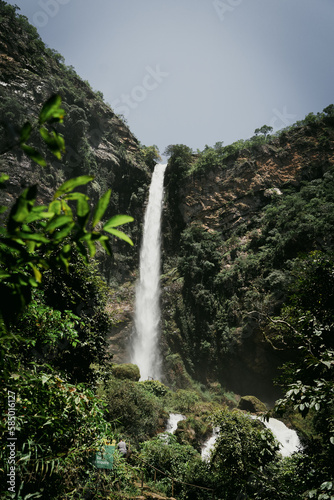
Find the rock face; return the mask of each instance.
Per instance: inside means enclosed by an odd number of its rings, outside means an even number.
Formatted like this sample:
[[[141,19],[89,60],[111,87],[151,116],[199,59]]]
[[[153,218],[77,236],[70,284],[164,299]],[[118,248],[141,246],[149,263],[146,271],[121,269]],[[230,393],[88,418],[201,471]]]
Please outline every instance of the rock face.
[[[274,222],[265,235],[263,229],[266,207],[274,206],[274,201],[288,197],[289,192],[299,193],[306,184],[330,186],[334,156],[334,114],[327,113],[318,121],[311,120],[284,132],[263,144],[236,150],[221,160],[206,164],[205,169],[190,169],[200,157],[185,146],[178,147],[187,161],[168,165],[166,172],[166,200],[163,213],[163,310],[161,347],[171,374],[169,381],[178,387],[187,386],[188,373],[204,383],[219,380],[222,385],[241,394],[253,394],[267,402],[276,399],[272,381],[283,358],[264,338],[260,314],[275,314],[284,300],[288,279],[284,264],[297,256],[298,252],[333,247],[333,228],[324,235],[313,226],[306,238],[291,238],[288,248],[283,248],[280,256],[267,267],[264,249],[272,238],[272,254],[284,227],[276,228]],[[87,191],[93,203],[108,189],[112,189],[111,202],[106,217],[121,213],[132,215],[136,221],[125,229],[135,244],[134,250],[121,240],[113,243],[114,257],[112,262],[98,255],[101,268],[108,282],[114,286],[111,293],[115,323],[109,346],[119,364],[128,361],[127,349],[132,329],[134,290],[145,205],[152,171],[144,162],[140,145],[123,121],[104,103],[101,95],[80,79],[73,69],[64,65],[61,55],[45,47],[36,30],[24,16],[18,16],[15,8],[0,1],[0,171],[11,175],[6,190],[0,191],[0,204],[10,205],[27,184],[38,184],[39,203],[48,202],[56,187],[69,178],[85,174],[95,175]],[[66,115],[63,125],[58,125],[58,131],[65,137],[66,151],[61,162],[43,149],[37,133],[30,143],[43,152],[47,159],[47,167],[41,168],[34,164],[16,147],[19,129],[26,120],[35,122],[43,103],[54,93],[61,95]],[[319,208],[311,216],[318,217]]]
[[[173,196],[167,196],[164,214],[165,240],[163,312],[165,324],[162,344],[167,357],[176,352],[180,353],[188,371],[204,382],[218,378],[222,385],[240,394],[254,394],[270,404],[279,396],[278,389],[273,387],[272,380],[278,375],[277,367],[286,361],[280,350],[274,350],[263,334],[262,318],[269,314],[276,314],[284,300],[289,279],[287,262],[298,257],[298,252],[332,248],[332,238],[300,220],[299,209],[290,210],[286,223],[292,236],[286,236],[288,242],[282,251],[274,249],[281,245],[280,234],[285,232],[284,221],[276,228],[275,219],[267,226],[265,235],[263,227],[267,206],[276,207],[292,193],[296,196],[306,186],[326,186],[327,178],[331,178],[334,161],[334,117],[324,113],[319,120],[297,125],[264,143],[236,151],[219,162],[207,163],[204,170],[196,170],[197,154],[193,159],[192,174],[182,176],[186,156],[174,161],[174,173],[170,168],[166,174],[166,191],[173,189]],[[323,216],[332,202],[305,216],[305,220]],[[306,229],[297,234],[299,223]],[[317,194],[308,194],[309,199],[317,198]],[[217,267],[217,252],[220,253],[220,263]],[[180,173],[176,188],[177,167]],[[173,247],[168,243],[171,239],[175,242]],[[268,260],[264,255],[268,248]],[[169,220],[175,221],[172,228]],[[296,231],[294,236],[294,216]],[[203,244],[205,237],[208,245]]]
[[[300,127],[281,137],[274,139],[270,145],[259,146],[255,151],[241,150],[235,158],[227,159],[225,168],[214,168],[206,173],[205,178],[198,176],[187,179],[187,183],[179,189],[179,209],[185,225],[200,221],[205,228],[221,232],[223,238],[227,239],[242,223],[249,222],[253,215],[266,205],[272,196],[281,195],[281,189],[290,186],[299,186],[302,181],[322,176],[334,161],[334,137],[333,132],[325,146],[319,139],[322,133],[322,127]]]
[[[81,175],[89,174],[95,177],[88,190],[88,194],[94,203],[107,189],[112,188],[111,206],[106,216],[111,216],[117,213],[128,213],[136,219],[127,229],[135,244],[135,251],[121,242],[114,242],[115,259],[114,266],[107,263],[101,254],[100,261],[105,275],[109,281],[115,276],[121,280],[137,267],[139,245],[144,206],[151,173],[143,161],[138,141],[123,122],[104,102],[100,94],[93,92],[89,84],[81,80],[72,68],[64,65],[61,55],[45,47],[35,28],[29,24],[25,17],[16,15],[14,7],[1,4],[0,9],[1,22],[0,43],[0,109],[1,117],[0,136],[0,153],[8,152],[0,155],[1,171],[9,174],[10,178],[6,192],[1,194],[0,203],[10,204],[27,184],[37,183],[40,202],[47,202],[57,186],[67,179]],[[61,95],[66,115],[63,125],[58,125],[58,130],[65,138],[66,152],[61,161],[45,151],[48,167],[42,168],[31,162],[18,148],[12,147],[17,141],[17,128],[27,120],[34,123],[44,102],[55,93]],[[37,133],[31,144],[43,151]],[[122,253],[122,266],[116,264],[118,253]]]

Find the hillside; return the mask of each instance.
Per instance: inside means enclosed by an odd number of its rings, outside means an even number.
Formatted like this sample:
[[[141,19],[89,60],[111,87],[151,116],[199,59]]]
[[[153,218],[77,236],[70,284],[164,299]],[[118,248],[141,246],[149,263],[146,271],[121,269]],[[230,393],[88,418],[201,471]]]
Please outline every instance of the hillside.
[[[224,147],[220,143],[195,154],[185,145],[172,146],[166,177],[166,202],[164,216],[164,270],[163,289],[164,331],[163,338],[166,357],[179,354],[190,374],[204,383],[218,379],[223,385],[240,394],[252,393],[272,403],[279,393],[271,384],[279,366],[291,356],[291,352],[274,349],[265,336],[269,315],[278,315],[288,295],[288,288],[293,280],[294,268],[302,254],[306,255],[312,251],[332,252],[333,248],[334,202],[333,190],[334,138],[333,106],[329,106],[323,113],[310,114],[301,122],[271,137],[258,136]]]
[[[1,194],[0,202],[9,203],[21,192],[24,186],[34,183],[38,183],[38,194],[40,202],[46,202],[56,187],[69,178],[85,174],[92,174],[95,178],[88,193],[93,202],[111,187],[112,193],[110,207],[106,215],[110,216],[116,213],[129,213],[136,219],[129,229],[132,238],[135,244],[135,250],[129,250],[125,244],[115,241],[113,266],[100,255],[100,261],[104,274],[109,281],[115,278],[122,281],[122,275],[128,275],[138,264],[138,251],[141,234],[144,204],[151,174],[149,167],[145,164],[142,147],[124,122],[104,102],[101,93],[93,91],[88,82],[84,82],[75,72],[73,68],[65,65],[63,57],[54,50],[46,47],[35,29],[24,16],[16,15],[14,7],[0,3],[1,22],[0,43],[0,111],[1,115],[0,146],[1,157],[1,171],[10,175],[6,196]],[[16,148],[11,147],[17,143],[17,130],[26,120],[35,121],[43,103],[55,92],[62,97],[62,105],[66,112],[66,117],[63,124],[56,127],[65,138],[66,152],[61,161],[45,151],[47,159],[47,166],[43,168],[32,162]],[[43,149],[40,138],[36,134],[31,144]],[[122,267],[116,263],[117,258],[122,253]]]

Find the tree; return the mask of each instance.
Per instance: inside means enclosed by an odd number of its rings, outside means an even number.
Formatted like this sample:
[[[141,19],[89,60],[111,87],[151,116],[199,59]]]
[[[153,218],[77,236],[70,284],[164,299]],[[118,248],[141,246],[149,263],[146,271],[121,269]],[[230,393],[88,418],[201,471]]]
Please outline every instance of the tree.
[[[141,149],[142,156],[145,163],[149,168],[152,172],[153,171],[156,164],[161,161],[161,156],[160,156],[158,147],[155,145],[147,147],[145,146],[144,145]]]
[[[280,415],[289,410],[297,411],[303,416],[310,414],[313,418],[313,422],[317,438],[317,445],[309,444],[308,453],[312,466],[317,470],[317,478],[311,486],[317,490],[321,488],[321,484],[331,479],[334,468],[334,347],[333,339],[334,331],[334,259],[332,254],[324,254],[320,252],[313,252],[296,262],[294,269],[295,280],[290,289],[290,294],[288,302],[282,310],[280,316],[271,319],[271,327],[276,335],[276,340],[282,340],[285,347],[290,350],[290,357],[294,360],[282,366],[282,375],[280,382],[285,391],[284,397],[277,401],[276,410]]]
[[[264,135],[265,137],[265,138],[273,131],[273,127],[265,125],[262,126],[262,127],[255,129],[254,133],[256,136],[260,134]]]
[[[0,472],[3,485],[8,479],[8,467],[14,468],[17,481],[14,491],[18,498],[62,498],[75,489],[83,496],[83,488],[89,472],[88,457],[102,445],[102,438],[113,435],[111,429],[104,417],[103,405],[88,386],[69,384],[70,370],[61,366],[68,350],[75,349],[78,344],[87,352],[88,367],[96,354],[101,339],[93,335],[92,315],[85,316],[86,337],[82,336],[82,320],[79,310],[71,311],[65,300],[61,311],[45,303],[45,293],[35,294],[35,290],[45,284],[48,273],[56,280],[60,273],[71,274],[73,263],[78,267],[95,255],[97,243],[111,255],[110,234],[133,244],[129,237],[115,228],[134,219],[130,216],[117,215],[102,223],[110,198],[110,189],[101,197],[92,209],[89,204],[89,198],[82,191],[74,191],[92,180],[91,176],[83,175],[65,182],[59,187],[48,205],[39,205],[37,201],[37,186],[30,186],[17,198],[10,210],[4,206],[0,207],[0,214],[10,211],[5,226],[0,228],[0,350],[1,386],[0,395],[3,402],[0,421],[1,435],[15,436],[14,455],[9,455],[8,441],[3,440],[0,448],[1,462],[6,465]],[[60,108],[60,96],[53,96],[44,105],[35,124],[25,123],[8,150],[18,146],[34,161],[43,166],[47,163],[39,151],[27,143],[33,131],[38,130],[42,139],[50,151],[59,159],[64,151],[64,140],[52,125],[63,121],[64,111]],[[4,189],[8,175],[1,175],[0,187]],[[64,299],[64,290],[60,285],[56,291]],[[63,341],[63,348],[59,354],[59,347]],[[83,468],[86,474],[80,478]],[[99,331],[98,335],[103,336],[104,332]],[[9,490],[7,497],[12,497]]]
[[[231,412],[225,409],[214,415],[213,424],[218,430],[218,436],[210,458],[210,471],[216,490],[220,492],[220,497],[227,500],[231,498],[249,498],[245,495],[252,495],[255,491],[261,489],[262,470],[277,460],[277,453],[279,446],[271,432],[258,421],[254,421],[249,417],[237,411]]]

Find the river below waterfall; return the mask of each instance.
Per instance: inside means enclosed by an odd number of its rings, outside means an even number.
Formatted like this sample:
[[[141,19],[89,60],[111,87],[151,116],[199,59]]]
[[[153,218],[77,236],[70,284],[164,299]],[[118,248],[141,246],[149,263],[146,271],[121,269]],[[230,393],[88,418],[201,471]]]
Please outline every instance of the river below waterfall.
[[[186,418],[184,415],[176,413],[171,413],[167,422],[167,424],[165,432],[173,434],[177,428],[178,422],[182,420],[185,420]]]
[[[266,421],[254,415],[247,415],[253,419],[259,419],[271,431],[279,443],[280,447],[279,453],[284,457],[289,456],[296,452],[300,451],[302,448],[298,435],[296,431],[287,427],[283,422],[274,418],[269,418],[269,421]],[[204,443],[201,454],[203,460],[209,460],[211,451],[213,448],[218,436],[218,429],[214,429],[213,435]]]

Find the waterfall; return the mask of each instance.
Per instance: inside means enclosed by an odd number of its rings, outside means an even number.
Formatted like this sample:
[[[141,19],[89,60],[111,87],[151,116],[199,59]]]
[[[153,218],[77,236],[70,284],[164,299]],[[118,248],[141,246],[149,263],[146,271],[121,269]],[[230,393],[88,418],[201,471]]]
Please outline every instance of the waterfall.
[[[178,422],[186,419],[186,416],[178,413],[170,413],[167,423],[165,431],[163,433],[159,434],[160,439],[166,444],[169,444],[170,440],[169,438],[169,434],[174,434],[178,426]]]
[[[161,218],[163,194],[163,182],[166,165],[157,164],[153,173],[150,187],[148,204],[145,212],[143,238],[140,256],[140,274],[136,289],[135,312],[135,333],[133,341],[131,362],[139,366],[142,381],[150,378],[161,379],[161,358],[158,346],[160,318],[160,253],[161,231]]]
[[[167,422],[167,424],[165,432],[173,434],[177,428],[178,424],[179,421],[187,419],[186,418],[184,415],[180,414],[171,413]]]
[[[201,454],[202,460],[207,461],[209,461],[211,452],[213,448],[218,437],[219,432],[219,428],[215,428],[214,427],[212,436],[204,443],[201,450]]]

